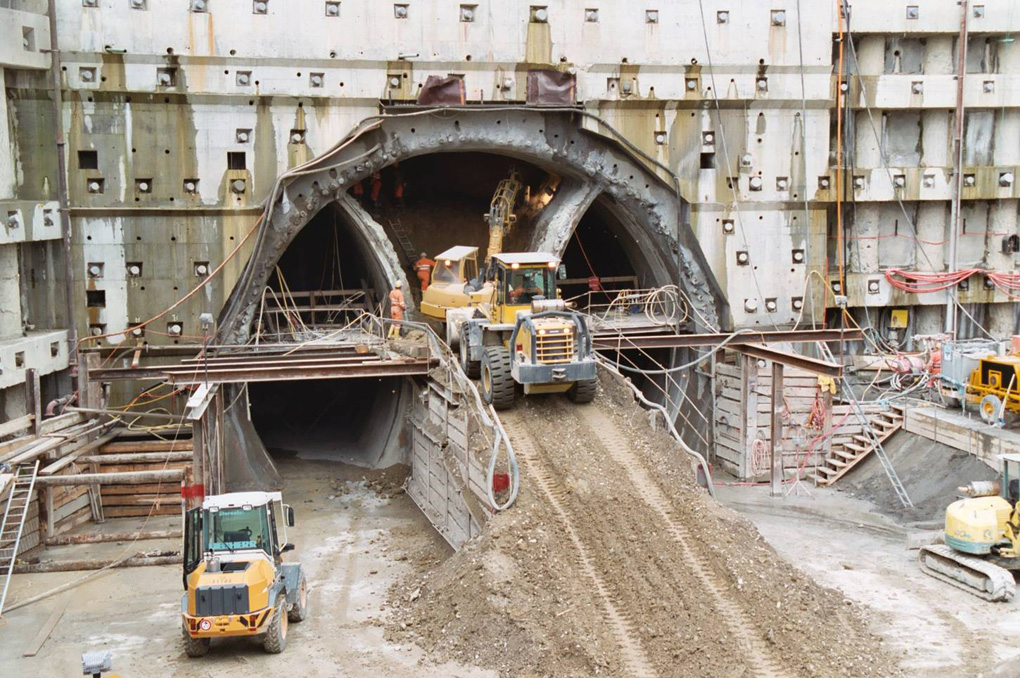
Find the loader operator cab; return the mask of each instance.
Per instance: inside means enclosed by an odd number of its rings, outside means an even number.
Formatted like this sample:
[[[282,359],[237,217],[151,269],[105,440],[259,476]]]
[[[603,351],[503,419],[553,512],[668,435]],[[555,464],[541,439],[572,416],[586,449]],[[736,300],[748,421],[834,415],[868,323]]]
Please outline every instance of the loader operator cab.
[[[504,253],[493,255],[489,268],[488,276],[493,282],[496,292],[493,313],[493,322],[514,323],[518,310],[530,308],[533,301],[545,299],[554,300],[558,298],[556,279],[565,277],[565,268],[551,254],[537,253]]]

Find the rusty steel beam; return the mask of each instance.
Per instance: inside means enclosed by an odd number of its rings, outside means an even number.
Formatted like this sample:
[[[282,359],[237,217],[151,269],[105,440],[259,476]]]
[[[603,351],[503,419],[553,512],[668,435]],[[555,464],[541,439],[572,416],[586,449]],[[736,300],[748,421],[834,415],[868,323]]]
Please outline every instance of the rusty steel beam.
[[[597,332],[593,338],[593,347],[597,350],[613,350],[700,347],[716,346],[732,335],[725,333],[683,334],[665,333],[632,335],[621,332]],[[827,330],[752,331],[735,335],[726,342],[727,346],[784,342],[798,343],[813,342],[855,341],[864,338],[861,329],[825,329]]]
[[[777,364],[800,369],[816,374],[833,378],[838,378],[842,376],[842,365],[816,359],[801,355],[779,350],[761,345],[747,344],[734,346],[732,350]]]
[[[320,379],[370,378],[426,375],[438,362],[431,360],[404,361],[375,361],[370,363],[302,366],[273,365],[251,366],[242,368],[214,369],[197,371],[189,370],[185,373],[170,372],[165,375],[170,382],[176,384],[231,383],[307,380]]]

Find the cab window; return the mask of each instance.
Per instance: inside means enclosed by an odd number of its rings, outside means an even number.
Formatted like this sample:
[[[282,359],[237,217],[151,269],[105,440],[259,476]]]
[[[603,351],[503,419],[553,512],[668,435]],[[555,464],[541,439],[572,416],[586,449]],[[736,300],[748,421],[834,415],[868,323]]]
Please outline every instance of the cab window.
[[[449,266],[445,265],[447,260],[437,262],[433,275],[433,282],[450,283],[458,282],[457,273],[457,262],[451,262]]]
[[[507,287],[510,297],[510,303],[514,305],[530,304],[535,298],[542,297],[549,299],[555,298],[555,283],[553,273],[549,268],[525,268],[510,271],[510,280]]]
[[[477,261],[474,259],[468,259],[463,262],[464,266],[464,281],[470,281],[478,277],[478,270]]]

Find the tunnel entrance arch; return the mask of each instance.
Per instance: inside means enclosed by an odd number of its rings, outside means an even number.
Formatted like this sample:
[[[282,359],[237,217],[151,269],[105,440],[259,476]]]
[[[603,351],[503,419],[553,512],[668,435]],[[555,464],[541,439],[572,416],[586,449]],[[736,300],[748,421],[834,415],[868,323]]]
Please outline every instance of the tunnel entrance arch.
[[[589,258],[584,268],[598,267],[613,274],[632,272],[642,286],[679,285],[695,308],[692,316],[716,327],[727,325],[727,306],[687,222],[687,206],[674,188],[616,140],[584,128],[581,112],[552,112],[526,108],[513,110],[451,109],[381,117],[366,121],[333,149],[280,177],[267,204],[252,255],[220,315],[220,342],[235,345],[249,341],[264,290],[289,262],[308,262],[301,250],[323,257],[314,244],[328,241],[314,233],[331,220],[335,245],[340,222],[363,261],[357,275],[379,300],[398,279],[410,290],[409,253],[394,234],[392,221],[370,202],[373,175],[392,185],[395,171],[409,187],[403,199],[442,212],[441,193],[458,194],[465,202],[448,214],[467,225],[475,218],[479,237],[487,231],[482,217],[494,184],[511,163],[520,167],[531,184],[550,174],[558,178],[555,198],[507,243],[510,248],[548,251],[571,261],[582,246],[594,246],[596,263]],[[400,450],[402,422],[414,401],[410,378],[402,388],[373,387],[372,397],[358,398],[357,380],[334,382],[334,387],[286,391],[295,387],[253,389],[251,414],[260,420],[227,426],[241,438],[262,437],[261,441],[239,440],[236,447],[254,455],[264,441],[276,449],[288,449],[277,437],[287,432],[264,422],[279,419],[278,402],[296,402],[302,393],[316,405],[327,399],[360,407],[363,399],[377,404],[371,411],[390,413],[382,417],[351,416],[349,424],[335,426],[337,450],[366,442],[373,450],[362,449],[361,458],[368,466],[393,457],[393,446]],[[710,395],[705,380],[697,376],[675,387],[684,392],[686,407],[703,410]],[[420,217],[421,248],[433,255],[445,237],[462,236]],[[334,423],[347,421],[329,413],[312,416],[310,406],[297,413],[307,430],[321,430],[324,416]],[[399,431],[396,435],[366,437],[352,427]],[[303,287],[315,279],[314,271],[300,279]],[[678,350],[669,362],[686,357]]]
[[[672,187],[614,138],[586,129],[582,111],[546,111],[536,108],[490,110],[476,107],[431,110],[369,119],[334,147],[314,160],[281,176],[267,204],[253,253],[228,300],[219,322],[221,339],[227,343],[243,343],[248,337],[259,297],[284,251],[326,203],[336,202],[369,244],[388,283],[407,278],[396,248],[381,225],[348,194],[351,188],[394,164],[430,154],[482,153],[506,156],[562,176],[555,209],[547,210],[536,224],[530,248],[562,255],[580,219],[596,201],[608,206],[621,223],[632,251],[642,253],[639,265],[649,284],[678,284],[690,297],[702,318],[718,327],[728,325],[726,300],[714,278],[687,221],[687,205]]]

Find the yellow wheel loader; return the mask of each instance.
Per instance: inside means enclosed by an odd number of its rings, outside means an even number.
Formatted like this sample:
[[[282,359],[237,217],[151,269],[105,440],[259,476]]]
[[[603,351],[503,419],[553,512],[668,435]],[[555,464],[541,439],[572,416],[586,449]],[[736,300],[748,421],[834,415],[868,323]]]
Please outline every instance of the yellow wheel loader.
[[[448,334],[457,346],[461,365],[468,376],[481,378],[481,390],[484,400],[500,410],[512,407],[519,385],[525,394],[565,392],[574,402],[585,403],[594,399],[596,386],[596,364],[593,357],[591,335],[584,317],[567,309],[556,287],[556,274],[562,270],[557,259],[545,253],[505,253],[492,255],[485,284],[485,301],[446,311]]]
[[[1015,594],[1014,571],[1020,570],[1020,515],[1017,510],[1020,499],[1020,455],[1002,454],[1002,484],[988,481],[973,482],[958,491],[969,496],[952,503],[946,510],[945,523],[945,543],[921,547],[918,557],[921,570],[927,574],[990,601],[1009,601]]]
[[[213,638],[260,636],[267,653],[280,653],[286,648],[289,623],[303,621],[308,615],[307,583],[300,563],[283,562],[284,554],[295,549],[286,539],[286,527],[294,525],[293,509],[283,503],[280,492],[241,492],[206,497],[201,505],[185,513],[182,624],[184,648],[189,658],[205,655]]]

